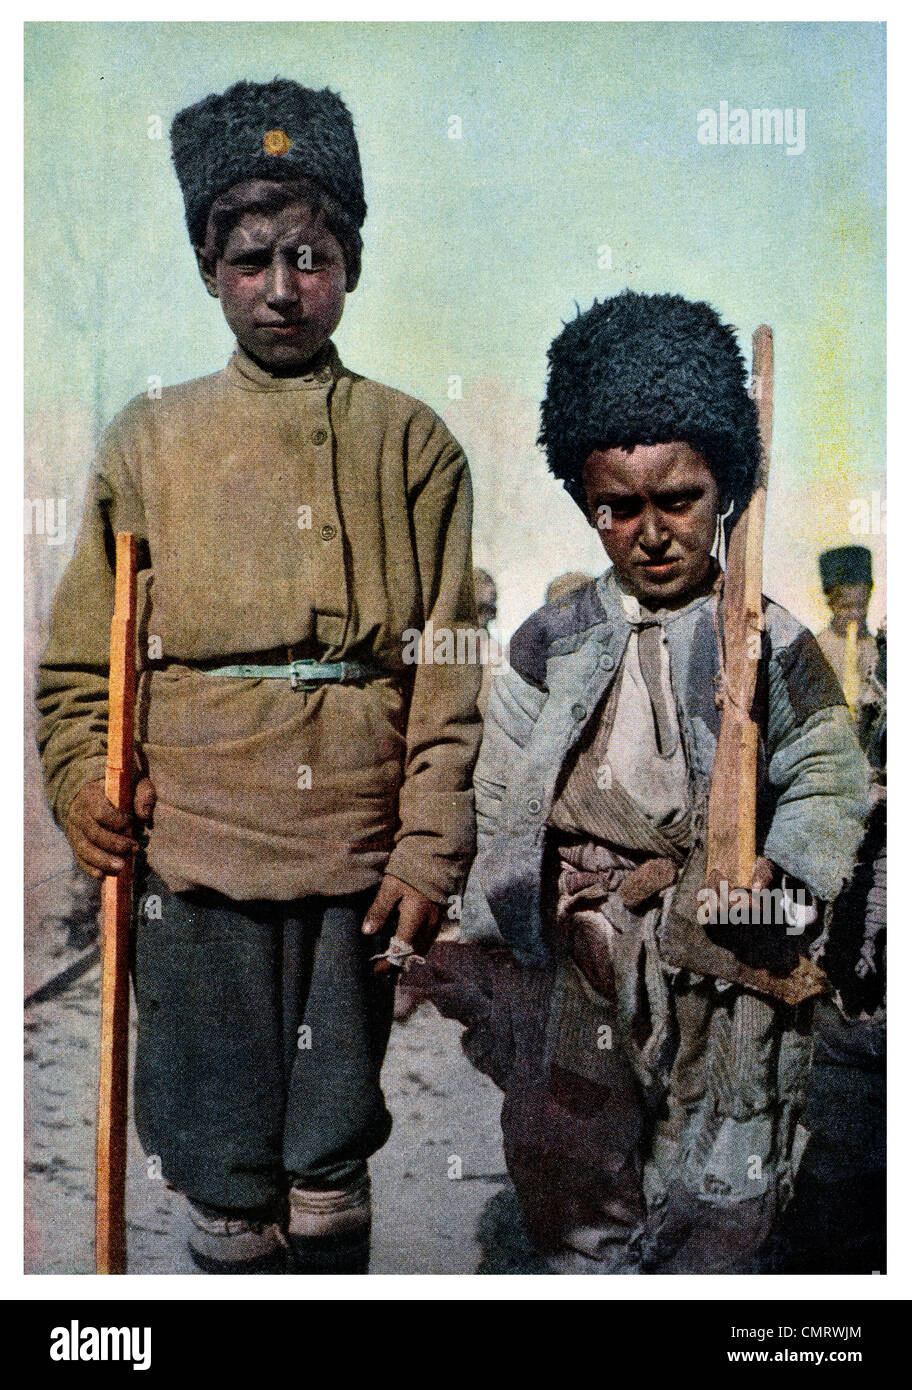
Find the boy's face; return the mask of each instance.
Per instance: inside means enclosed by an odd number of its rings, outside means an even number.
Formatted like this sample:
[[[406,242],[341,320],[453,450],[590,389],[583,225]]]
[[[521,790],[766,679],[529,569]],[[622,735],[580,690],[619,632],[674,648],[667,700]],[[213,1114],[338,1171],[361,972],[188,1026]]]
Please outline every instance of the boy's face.
[[[600,538],[620,577],[628,584],[637,598],[654,607],[671,607],[685,603],[708,575],[716,533],[719,504],[718,486],[704,458],[685,442],[594,450],[585,461],[582,475],[590,522],[599,532]]]
[[[266,369],[289,372],[306,366],[332,334],[342,317],[346,288],[346,268],[342,246],[324,224],[304,203],[294,203],[276,211],[244,213],[230,232],[223,253],[214,263],[204,247],[198,254],[201,274],[210,293],[219,298],[226,320],[245,351]]]
[[[844,636],[850,621],[855,621],[860,631],[865,631],[867,612],[871,595],[871,588],[866,584],[844,584],[835,586],[828,591],[826,598],[833,615],[832,625],[837,634]]]

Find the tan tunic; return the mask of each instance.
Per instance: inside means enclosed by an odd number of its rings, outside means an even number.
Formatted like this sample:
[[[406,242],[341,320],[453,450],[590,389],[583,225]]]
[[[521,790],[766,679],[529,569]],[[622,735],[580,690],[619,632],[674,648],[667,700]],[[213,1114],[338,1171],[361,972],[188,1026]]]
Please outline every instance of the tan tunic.
[[[203,884],[238,899],[348,893],[373,885],[385,869],[439,901],[459,890],[474,840],[471,774],[479,739],[477,665],[406,664],[404,634],[431,621],[435,631],[475,626],[471,548],[471,485],[465,456],[436,414],[412,398],[347,371],[330,344],[306,376],[271,378],[238,349],[225,370],[131,402],[105,432],[96,461],[80,536],[55,600],[50,641],[39,670],[40,743],[51,805],[60,822],[76,790],[104,773],[108,634],[113,600],[112,534],[132,529],[140,540],[140,660],[152,653],[140,686],[136,736],[158,795],[148,854],[152,866],[174,889]],[[282,663],[292,655],[365,662],[390,673],[364,685],[328,684],[311,693],[292,690],[288,681],[213,677],[199,664]]]

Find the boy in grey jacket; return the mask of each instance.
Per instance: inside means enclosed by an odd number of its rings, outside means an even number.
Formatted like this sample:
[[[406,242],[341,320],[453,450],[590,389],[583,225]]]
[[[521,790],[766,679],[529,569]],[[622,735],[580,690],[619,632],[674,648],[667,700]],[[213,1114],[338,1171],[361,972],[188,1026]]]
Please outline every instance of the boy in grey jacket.
[[[766,1269],[772,1224],[790,1194],[807,1134],[799,1123],[811,1055],[810,1012],[825,980],[814,959],[823,946],[829,905],[849,873],[865,815],[865,766],[842,693],[812,636],[789,613],[767,600],[758,685],[759,764],[757,860],[749,921],[742,906],[728,916],[704,894],[707,800],[719,727],[717,606],[723,576],[714,557],[723,515],[740,513],[750,494],[759,455],[756,413],[735,336],[707,304],[627,292],[593,307],[567,326],[552,345],[541,436],[551,468],[596,527],[614,568],[581,590],[534,613],[511,641],[510,664],[493,688],[475,777],[479,846],[464,901],[463,936],[505,942],[511,955],[437,946],[431,998],[469,1024],[468,1054],[504,1087],[504,1147],[527,1228],[555,1272],[745,1272]]]

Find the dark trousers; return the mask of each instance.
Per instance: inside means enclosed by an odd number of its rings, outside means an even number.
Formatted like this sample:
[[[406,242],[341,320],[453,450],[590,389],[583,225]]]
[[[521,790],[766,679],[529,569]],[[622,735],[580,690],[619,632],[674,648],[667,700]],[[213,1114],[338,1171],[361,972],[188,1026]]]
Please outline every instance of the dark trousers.
[[[133,967],[138,1019],[134,1117],[145,1152],[159,1156],[163,1178],[191,1199],[217,1207],[247,1209],[266,1205],[283,1196],[292,1181],[323,1190],[342,1187],[363,1172],[366,1158],[385,1143],[392,1125],[378,1081],[393,1017],[394,975],[373,976],[368,957],[384,947],[359,931],[374,890],[344,897],[310,897],[288,902],[235,902],[208,890],[174,894],[148,869],[137,883]]]

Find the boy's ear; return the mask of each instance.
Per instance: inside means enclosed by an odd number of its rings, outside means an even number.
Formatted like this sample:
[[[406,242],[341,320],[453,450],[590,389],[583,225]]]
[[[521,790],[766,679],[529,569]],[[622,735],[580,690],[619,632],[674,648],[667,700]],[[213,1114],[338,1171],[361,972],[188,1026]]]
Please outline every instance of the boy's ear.
[[[213,297],[218,298],[218,289],[214,262],[207,258],[202,247],[196,247],[195,251],[200,275],[209,294]]]

